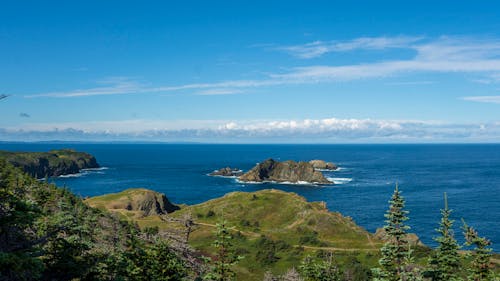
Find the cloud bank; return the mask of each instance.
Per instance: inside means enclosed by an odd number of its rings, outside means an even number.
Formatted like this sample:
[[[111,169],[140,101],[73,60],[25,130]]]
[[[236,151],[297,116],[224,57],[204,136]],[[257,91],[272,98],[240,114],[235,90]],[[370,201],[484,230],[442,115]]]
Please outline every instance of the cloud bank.
[[[283,143],[352,143],[375,142],[497,142],[500,138],[500,123],[468,124],[464,123],[459,124],[434,121],[401,120],[350,119],[327,118],[321,119],[286,120],[251,120],[241,121],[219,120],[177,120],[173,121],[157,120],[128,120],[122,121],[46,124],[26,124],[20,127],[13,127],[0,129],[0,141],[13,141],[21,139],[29,141],[63,140],[82,141],[158,141],[162,142],[189,141],[203,142],[266,143],[278,142]]]

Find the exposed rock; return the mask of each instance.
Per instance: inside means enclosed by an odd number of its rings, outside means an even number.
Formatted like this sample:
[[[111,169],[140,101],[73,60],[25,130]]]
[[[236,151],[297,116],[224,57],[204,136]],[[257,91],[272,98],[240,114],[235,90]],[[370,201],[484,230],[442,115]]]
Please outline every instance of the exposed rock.
[[[140,212],[142,216],[161,215],[173,212],[180,209],[179,207],[171,203],[164,194],[150,190],[141,188],[136,188],[134,189],[130,189],[117,193],[94,197],[86,200],[87,203],[93,207],[100,207],[112,210],[123,210]]]
[[[327,162],[323,160],[312,160],[308,162],[316,169],[325,170],[335,170],[338,168],[335,164],[331,162]]]
[[[218,170],[216,170],[209,174],[211,176],[218,176],[231,177],[235,177],[240,176],[243,174],[242,170],[235,168],[226,167]]]
[[[315,170],[311,163],[305,162],[297,162],[290,160],[282,162],[279,162],[272,159],[268,159],[263,162],[258,164],[248,172],[239,177],[240,180],[246,182],[263,182],[267,181],[284,182],[296,183],[303,182],[311,183],[332,184],[332,182],[328,181],[321,172]]]
[[[413,233],[408,233],[406,237],[406,238],[411,246],[425,246],[425,244],[423,244],[417,235]],[[385,232],[384,228],[377,228],[374,236],[379,239],[383,241],[387,241],[388,239],[388,237],[386,231]]]
[[[9,162],[13,165],[20,168],[30,175],[36,178],[52,177],[70,174],[75,174],[79,172],[83,169],[95,168],[99,168],[99,165],[96,160],[95,157],[87,153],[79,152],[69,149],[63,149],[61,150],[54,150],[47,152],[18,152],[0,151],[0,157],[4,157]]]

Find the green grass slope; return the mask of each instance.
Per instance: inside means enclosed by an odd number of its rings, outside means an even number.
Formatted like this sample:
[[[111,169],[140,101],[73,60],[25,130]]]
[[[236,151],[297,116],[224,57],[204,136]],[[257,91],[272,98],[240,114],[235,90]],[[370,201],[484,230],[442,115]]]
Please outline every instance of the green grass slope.
[[[254,192],[233,192],[222,197],[192,206],[181,206],[181,209],[168,215],[167,222],[159,216],[138,216],[134,212],[113,207],[118,201],[120,205],[126,204],[122,199],[134,197],[144,189],[129,189],[121,193],[101,196],[87,199],[86,203],[99,208],[105,208],[135,221],[142,227],[157,227],[164,231],[178,231],[182,229],[181,224],[174,221],[191,215],[195,223],[195,228],[191,234],[189,243],[205,255],[210,256],[215,250],[212,245],[216,223],[224,218],[233,232],[235,248],[237,253],[245,257],[237,266],[238,280],[261,280],[265,272],[282,273],[292,267],[297,267],[306,255],[318,255],[325,251],[334,251],[341,264],[365,264],[361,270],[368,270],[368,266],[376,263],[376,258],[381,242],[351,220],[338,213],[328,211],[323,202],[308,202],[299,195],[278,190],[265,190]]]

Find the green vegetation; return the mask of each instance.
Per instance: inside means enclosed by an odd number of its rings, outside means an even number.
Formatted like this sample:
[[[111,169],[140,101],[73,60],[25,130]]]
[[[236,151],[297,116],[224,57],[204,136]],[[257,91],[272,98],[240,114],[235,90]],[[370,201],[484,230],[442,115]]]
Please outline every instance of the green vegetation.
[[[187,269],[189,264],[164,240],[153,232],[146,236],[136,225],[118,219],[112,214],[90,207],[79,198],[67,190],[33,179],[0,158],[0,280],[180,280],[191,272],[197,272],[193,269]]]
[[[89,204],[101,208],[106,208],[138,223],[141,228],[159,227],[160,232],[178,233],[184,229],[184,218],[193,214],[195,226],[189,237],[189,244],[206,256],[215,257],[218,249],[212,244],[217,238],[214,233],[217,223],[223,219],[232,236],[232,242],[235,254],[246,257],[233,267],[236,274],[236,280],[261,280],[268,270],[271,274],[285,274],[291,267],[298,267],[307,255],[315,256],[318,262],[323,257],[315,254],[338,251],[333,260],[336,264],[349,264],[349,268],[345,268],[350,276],[366,276],[370,267],[375,265],[378,257],[377,253],[382,243],[371,234],[355,224],[351,219],[327,210],[323,202],[307,202],[302,196],[277,190],[264,190],[250,193],[244,192],[229,193],[223,197],[192,206],[181,206],[181,209],[165,216],[142,216],[125,209],[116,209],[115,199],[122,204],[121,198],[129,197],[135,193],[133,188],[120,193],[90,198],[85,201]]]
[[[420,274],[418,270],[413,263],[412,251],[409,243],[407,239],[407,230],[410,228],[405,223],[408,219],[407,215],[409,212],[404,209],[405,205],[405,201],[401,194],[397,186],[389,202],[390,206],[385,215],[386,219],[386,224],[383,229],[387,235],[387,241],[381,249],[382,258],[379,260],[380,268],[374,269],[375,280],[386,281],[409,280],[419,280]]]
[[[216,256],[211,262],[212,263],[209,271],[203,278],[204,280],[225,281],[229,281],[234,280],[236,274],[235,273],[232,268],[239,260],[243,259],[243,257],[237,255],[233,247],[232,241],[233,237],[226,225],[226,221],[222,221],[216,225],[216,239],[212,245],[217,249]]]
[[[438,246],[429,259],[429,269],[428,274],[432,279],[434,281],[447,281],[460,280],[459,276],[460,268],[460,258],[458,251],[460,247],[454,237],[452,228],[454,220],[449,219],[452,211],[448,207],[446,194],[444,195],[445,201],[445,208],[440,211],[442,216],[439,227],[437,230],[441,235],[433,239],[438,243]]]
[[[92,155],[83,152],[79,152],[69,149],[63,149],[59,150],[54,150],[47,152],[20,152],[0,151],[0,158],[3,158],[13,165],[22,169],[23,171],[36,178],[41,178],[78,173],[81,169],[90,168],[98,168],[99,166],[96,160]]]
[[[327,210],[325,204],[320,202],[307,202],[302,196],[277,190],[264,190],[250,193],[236,192],[197,205],[176,207],[169,202],[164,195],[145,189],[129,189],[119,193],[90,198],[84,201],[70,192],[30,177],[0,158],[0,280],[236,280],[303,280],[307,281],[340,280],[461,280],[498,280],[497,254],[491,254],[490,241],[482,237],[471,227],[463,223],[466,246],[473,246],[472,251],[461,253],[452,232],[451,211],[445,203],[439,230],[440,236],[435,239],[440,245],[434,250],[408,242],[407,212],[404,208],[405,202],[397,187],[391,199],[390,207],[386,214],[385,243],[355,224],[351,219]],[[209,263],[204,266],[201,262],[203,255]],[[420,273],[422,268],[427,268],[423,278]],[[379,266],[374,275],[370,269]],[[167,211],[172,205],[176,209]]]

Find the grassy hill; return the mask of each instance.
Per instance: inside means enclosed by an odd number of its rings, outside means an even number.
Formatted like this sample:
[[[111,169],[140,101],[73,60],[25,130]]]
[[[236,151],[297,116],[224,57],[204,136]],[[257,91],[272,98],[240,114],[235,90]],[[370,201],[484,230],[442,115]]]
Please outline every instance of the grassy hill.
[[[238,253],[246,257],[237,265],[238,280],[261,280],[265,272],[282,273],[292,267],[297,267],[305,255],[321,255],[323,251],[335,251],[340,264],[357,264],[360,272],[367,271],[370,265],[375,265],[381,242],[351,220],[338,213],[328,211],[323,202],[308,202],[299,195],[278,190],[264,190],[250,193],[246,192],[233,192],[222,197],[192,206],[181,206],[180,210],[168,215],[167,222],[163,216],[143,216],[134,211],[116,208],[115,200],[135,196],[144,189],[130,189],[121,193],[91,198],[86,200],[89,205],[110,210],[135,221],[142,227],[156,227],[164,231],[179,231],[183,227],[174,219],[181,219],[187,215],[191,215],[196,225],[194,230],[191,234],[189,243],[209,257],[214,251],[213,245],[215,224],[223,218],[228,222],[228,226],[233,230],[234,242]]]

